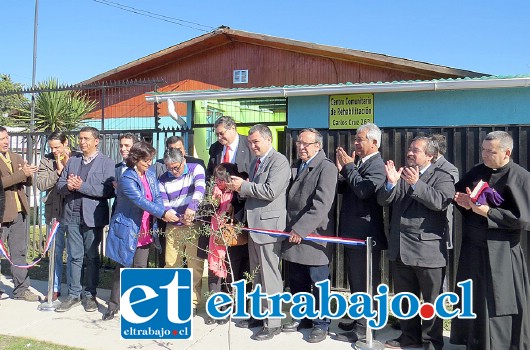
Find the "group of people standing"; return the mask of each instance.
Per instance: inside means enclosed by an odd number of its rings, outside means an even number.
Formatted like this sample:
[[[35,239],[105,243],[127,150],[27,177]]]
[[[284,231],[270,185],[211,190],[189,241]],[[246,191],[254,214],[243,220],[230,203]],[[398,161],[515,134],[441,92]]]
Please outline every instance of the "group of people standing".
[[[124,161],[116,164],[98,151],[99,132],[88,126],[79,131],[79,153],[69,152],[65,136],[54,132],[48,140],[51,151],[41,162],[37,175],[38,189],[47,191],[46,216],[60,218],[62,231],[57,234],[58,258],[62,261],[65,236],[68,249],[68,295],[55,311],[64,312],[84,301],[85,311],[97,311],[96,290],[98,283],[99,247],[104,226],[109,224],[106,255],[118,263],[110,300],[102,319],[111,320],[119,310],[119,267],[146,267],[149,249],[153,245],[161,252],[160,267],[180,267],[184,258],[193,271],[193,296],[194,314],[201,297],[204,259],[208,259],[209,291],[230,290],[229,282],[243,278],[249,271],[254,287],[260,284],[262,292],[272,294],[283,292],[284,286],[280,266],[282,259],[291,293],[313,293],[318,306],[319,290],[314,284],[329,279],[333,244],[308,240],[308,235],[335,236],[335,200],[337,192],[342,195],[338,232],[340,237],[364,240],[368,237],[374,238],[372,279],[374,290],[380,284],[382,251],[388,249],[394,292],[409,292],[432,304],[442,291],[448,259],[447,250],[453,240],[453,206],[462,213],[463,221],[461,253],[457,281],[473,280],[473,308],[477,319],[452,319],[451,341],[471,349],[526,349],[530,347],[530,285],[520,241],[522,232],[530,229],[530,173],[512,161],[513,141],[508,133],[497,130],[486,135],[482,145],[482,163],[474,167],[459,180],[459,171],[443,157],[447,146],[443,135],[417,136],[406,149],[406,165],[398,168],[392,160],[384,161],[380,153],[381,131],[375,124],[365,124],[356,131],[352,155],[340,147],[336,149],[335,163],[325,155],[322,133],[311,128],[301,130],[296,141],[297,160],[290,164],[285,156],[272,147],[272,131],[264,124],[253,125],[247,136],[240,135],[232,118],[224,115],[213,124],[217,140],[210,148],[208,164],[186,155],[183,139],[176,136],[167,139],[164,158],[151,164],[156,151],[149,143],[137,140],[134,134],[120,135],[120,152]],[[16,229],[27,213],[22,195],[16,195],[38,170],[4,149],[6,131],[0,128],[0,170],[6,195],[3,225],[15,247],[23,237]],[[228,248],[215,243],[214,238],[195,234],[204,218],[196,219],[208,182],[215,183],[211,194],[218,199],[217,215],[230,213],[234,221],[248,227],[248,244]],[[279,318],[250,319],[237,322],[236,326],[246,328],[261,327],[251,338],[262,341],[271,339],[282,332],[294,332],[311,328],[307,341],[316,344],[327,337],[331,319],[293,319],[283,324]],[[438,350],[443,348],[443,321],[437,317],[425,321],[417,317],[400,321],[401,336],[386,342],[388,348],[418,347]],[[366,291],[366,246],[349,246],[345,247],[345,264],[351,293]],[[355,342],[365,327],[365,319],[338,323],[346,332],[333,336],[340,341]],[[27,277],[18,272],[15,282],[15,298],[33,301]],[[470,194],[481,179],[493,190],[477,200]],[[261,233],[258,229],[280,231],[288,234],[288,238]],[[388,236],[384,226],[384,206],[390,207]],[[86,266],[86,289],[80,287],[83,259]],[[60,271],[56,271],[55,296],[60,294]],[[220,226],[218,215],[210,218],[213,231]],[[109,219],[108,199],[115,196],[116,201]],[[206,317],[206,324],[227,322]],[[264,313],[270,307],[265,299],[260,307]],[[6,159],[11,159],[13,167],[4,169]]]

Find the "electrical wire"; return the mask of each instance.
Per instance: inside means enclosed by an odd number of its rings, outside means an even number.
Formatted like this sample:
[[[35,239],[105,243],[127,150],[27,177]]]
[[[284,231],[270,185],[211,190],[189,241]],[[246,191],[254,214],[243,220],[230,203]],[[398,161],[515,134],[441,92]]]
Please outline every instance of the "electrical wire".
[[[148,11],[135,8],[130,6],[124,5],[119,3],[106,0],[92,0],[95,2],[99,3],[133,13],[145,16],[163,21],[181,26],[205,32],[209,32],[216,28],[210,26],[197,23],[176,18],[158,14],[153,12]]]

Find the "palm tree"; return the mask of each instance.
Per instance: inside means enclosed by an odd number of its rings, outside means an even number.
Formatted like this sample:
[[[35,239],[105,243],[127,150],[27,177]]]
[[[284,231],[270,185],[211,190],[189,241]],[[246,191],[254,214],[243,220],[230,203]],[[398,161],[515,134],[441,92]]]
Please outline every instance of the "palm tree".
[[[86,115],[94,109],[97,103],[84,95],[81,91],[75,90],[61,90],[61,87],[56,78],[51,78],[37,84],[37,90],[43,90],[35,95],[35,107],[34,130],[43,132],[56,131],[71,131],[79,128],[84,124],[83,120]],[[20,119],[29,124],[31,116],[31,106],[28,102],[21,111]]]

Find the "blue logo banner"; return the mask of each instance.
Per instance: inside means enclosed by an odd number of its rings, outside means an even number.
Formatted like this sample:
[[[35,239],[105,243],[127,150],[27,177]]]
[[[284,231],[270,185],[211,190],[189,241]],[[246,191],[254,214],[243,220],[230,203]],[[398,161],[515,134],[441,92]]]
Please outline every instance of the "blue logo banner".
[[[162,268],[158,269],[148,268],[123,268],[121,272],[120,297],[121,335],[122,339],[170,339],[175,340],[192,338],[192,270],[183,268]]]

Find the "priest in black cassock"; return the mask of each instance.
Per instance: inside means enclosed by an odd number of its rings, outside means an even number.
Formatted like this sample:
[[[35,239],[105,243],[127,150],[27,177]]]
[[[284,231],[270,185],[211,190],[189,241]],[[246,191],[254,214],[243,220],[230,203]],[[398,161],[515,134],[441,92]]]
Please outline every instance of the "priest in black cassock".
[[[500,349],[519,350],[530,349],[530,286],[525,258],[520,244],[521,234],[526,234],[530,227],[530,173],[510,159],[514,141],[508,133],[501,131],[495,131],[488,133],[482,144],[482,153],[483,163],[472,168],[456,185],[455,200],[463,215],[462,244],[456,282],[473,279],[473,311],[477,315],[476,319],[468,320],[454,318],[452,322],[450,342],[456,344],[466,344],[468,349],[485,350],[496,350]],[[476,201],[469,195],[480,179],[490,185]]]

